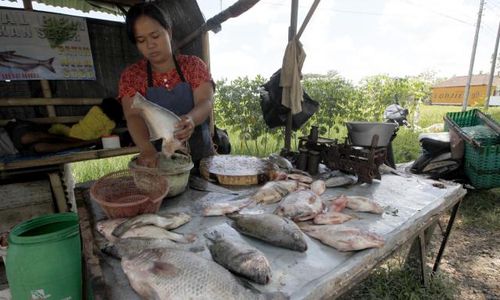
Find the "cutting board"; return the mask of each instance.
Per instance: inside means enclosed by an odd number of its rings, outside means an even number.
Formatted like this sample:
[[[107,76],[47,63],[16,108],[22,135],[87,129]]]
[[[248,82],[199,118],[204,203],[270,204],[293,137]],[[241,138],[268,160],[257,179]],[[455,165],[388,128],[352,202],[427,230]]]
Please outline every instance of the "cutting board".
[[[252,156],[234,155],[217,155],[202,159],[200,163],[200,173],[205,179],[216,182],[223,185],[237,185],[242,186],[249,185],[262,184],[270,180],[278,169],[275,164],[267,160]]]

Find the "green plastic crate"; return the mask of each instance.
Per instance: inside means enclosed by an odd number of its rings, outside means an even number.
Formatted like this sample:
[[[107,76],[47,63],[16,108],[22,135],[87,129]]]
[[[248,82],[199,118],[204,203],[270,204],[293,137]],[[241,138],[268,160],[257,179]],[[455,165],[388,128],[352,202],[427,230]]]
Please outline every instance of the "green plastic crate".
[[[477,109],[473,109],[465,112],[450,112],[445,115],[445,128],[453,128],[465,140],[465,152],[464,169],[467,176],[474,187],[480,189],[484,189],[500,187],[500,145],[498,136],[470,136],[461,128],[482,125],[486,125],[500,135],[500,125],[494,120]]]

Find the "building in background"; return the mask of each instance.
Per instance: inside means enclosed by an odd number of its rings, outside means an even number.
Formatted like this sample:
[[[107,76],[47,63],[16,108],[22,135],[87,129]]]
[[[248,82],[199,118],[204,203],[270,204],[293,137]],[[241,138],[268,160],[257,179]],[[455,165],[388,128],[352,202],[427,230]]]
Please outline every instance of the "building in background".
[[[463,101],[465,88],[467,81],[467,76],[456,76],[432,86],[431,104],[450,105],[462,105]],[[485,101],[489,77],[489,74],[472,75],[469,97],[468,103],[470,106],[479,105],[483,105]],[[492,96],[500,95],[500,77],[498,74],[493,78],[492,89]],[[490,104],[492,104],[490,98]]]

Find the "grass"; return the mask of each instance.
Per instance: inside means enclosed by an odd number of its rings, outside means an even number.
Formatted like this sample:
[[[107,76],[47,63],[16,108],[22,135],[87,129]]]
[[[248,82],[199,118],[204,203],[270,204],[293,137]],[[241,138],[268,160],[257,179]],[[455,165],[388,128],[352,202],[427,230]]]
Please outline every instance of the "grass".
[[[456,288],[450,280],[443,272],[432,278],[428,287],[423,287],[412,271],[406,269],[401,261],[393,258],[383,265],[375,269],[369,277],[341,299],[453,299],[456,293]],[[460,226],[470,226],[482,228],[489,230],[500,230],[500,188],[488,190],[470,190],[463,201],[459,212]],[[83,162],[73,164],[73,171],[77,182],[81,182],[96,179],[110,172],[126,168],[131,156],[120,157]],[[420,131],[401,128],[398,133],[393,145],[397,162],[404,162],[413,160],[418,157],[420,150],[418,139]],[[245,143],[237,139],[235,134],[230,132],[233,154],[246,154],[264,156],[274,152],[279,152],[283,145],[283,136],[277,139],[271,138],[260,140],[256,143]],[[423,128],[436,124],[442,124],[445,113],[452,111],[460,111],[461,107],[445,106],[430,106],[422,105],[420,112],[419,128]],[[500,120],[500,107],[489,108],[489,112],[496,120]],[[298,140],[293,138],[292,147],[296,149]]]
[[[438,299],[454,299],[456,292],[450,279],[441,273],[429,278],[428,286],[426,288],[421,284],[420,279],[415,276],[415,272],[404,267],[404,262],[392,259],[387,263],[382,266],[375,269],[370,276],[352,290],[340,298],[341,300],[356,299],[399,299],[403,300],[412,299],[427,299],[431,300]]]

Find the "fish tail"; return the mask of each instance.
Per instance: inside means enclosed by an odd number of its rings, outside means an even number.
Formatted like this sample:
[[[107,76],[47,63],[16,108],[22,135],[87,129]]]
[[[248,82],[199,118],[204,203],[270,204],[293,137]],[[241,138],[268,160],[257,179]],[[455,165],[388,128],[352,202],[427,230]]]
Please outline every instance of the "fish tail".
[[[57,73],[56,72],[53,66],[52,65],[55,58],[53,57],[47,60],[43,61],[42,60],[42,65],[51,72],[53,73]]]

